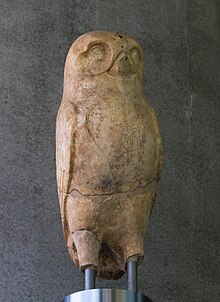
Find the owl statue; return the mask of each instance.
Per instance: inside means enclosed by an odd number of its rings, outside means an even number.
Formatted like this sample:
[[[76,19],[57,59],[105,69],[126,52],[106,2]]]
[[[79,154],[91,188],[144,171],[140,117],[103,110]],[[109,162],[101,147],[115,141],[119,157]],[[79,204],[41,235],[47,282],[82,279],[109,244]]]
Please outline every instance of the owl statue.
[[[72,45],[68,53],[65,66],[63,96],[57,117],[56,136],[56,159],[58,192],[62,219],[62,224],[65,238],[70,256],[74,263],[83,270],[90,267],[96,270],[98,276],[107,279],[119,279],[125,271],[127,261],[132,257],[140,263],[144,255],[144,238],[156,195],[158,181],[160,176],[162,164],[162,151],[160,131],[156,114],[144,95],[143,79],[144,65],[143,52],[139,44],[132,37],[114,32],[100,32],[88,32],[77,39]]]

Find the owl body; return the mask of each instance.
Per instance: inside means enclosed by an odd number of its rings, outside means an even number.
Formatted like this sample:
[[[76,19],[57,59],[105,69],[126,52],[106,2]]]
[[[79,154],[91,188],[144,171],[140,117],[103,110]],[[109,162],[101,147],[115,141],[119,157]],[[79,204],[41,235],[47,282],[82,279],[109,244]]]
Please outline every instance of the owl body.
[[[158,123],[154,110],[146,100],[143,89],[143,56],[140,46],[132,38],[115,33],[93,32],[83,36],[76,41],[71,48],[68,55],[65,69],[64,92],[57,119],[57,175],[58,189],[64,233],[70,255],[73,261],[82,268],[94,265],[101,277],[112,279],[119,278],[125,269],[127,259],[134,256],[142,259],[144,254],[143,241],[156,193],[156,186],[161,170],[161,141]]]
[[[77,123],[75,143],[75,150],[77,150],[74,160],[74,173],[71,184],[71,191],[75,189],[86,195],[118,193],[123,192],[127,192],[146,185],[150,182],[154,180],[157,172],[157,164],[159,156],[159,146],[157,142],[157,133],[152,116],[152,110],[149,106],[144,98],[135,100],[135,96],[115,95],[108,97],[104,95],[92,97],[88,100],[87,97],[87,108],[84,113],[77,115]],[[82,113],[84,109],[79,107]]]

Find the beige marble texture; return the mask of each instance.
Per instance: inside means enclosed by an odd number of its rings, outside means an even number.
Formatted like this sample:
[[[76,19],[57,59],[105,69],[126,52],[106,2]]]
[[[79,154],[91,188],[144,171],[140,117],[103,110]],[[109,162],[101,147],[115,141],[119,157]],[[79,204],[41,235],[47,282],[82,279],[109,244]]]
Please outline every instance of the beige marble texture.
[[[57,117],[56,142],[57,183],[64,234],[71,259],[82,269],[89,267],[94,267],[100,277],[108,279],[117,279],[125,272],[126,262],[129,257],[135,257],[140,263],[144,255],[144,238],[150,215],[154,204],[157,188],[157,184],[162,170],[162,149],[161,138],[156,114],[144,95],[143,76],[143,69],[144,65],[143,52],[139,44],[129,36],[113,32],[90,32],[78,38],[72,45],[67,56],[65,67],[63,97]]]

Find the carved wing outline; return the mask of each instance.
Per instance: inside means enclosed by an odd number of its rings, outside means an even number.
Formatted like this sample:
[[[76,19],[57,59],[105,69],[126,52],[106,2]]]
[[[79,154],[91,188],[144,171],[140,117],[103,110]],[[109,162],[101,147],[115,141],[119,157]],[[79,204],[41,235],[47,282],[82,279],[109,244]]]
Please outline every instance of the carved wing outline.
[[[157,162],[155,170],[155,175],[154,179],[155,181],[159,181],[160,177],[161,177],[163,161],[163,150],[162,141],[159,124],[158,118],[156,113],[153,107],[148,103],[148,106],[151,116],[155,131],[158,147]]]
[[[56,126],[56,165],[57,183],[59,199],[62,216],[62,222],[65,238],[67,239],[68,234],[66,233],[68,229],[66,223],[65,211],[67,196],[70,186],[72,178],[74,162],[75,152],[76,123],[77,123],[75,110],[73,104],[66,102],[62,101],[61,105],[58,112]]]

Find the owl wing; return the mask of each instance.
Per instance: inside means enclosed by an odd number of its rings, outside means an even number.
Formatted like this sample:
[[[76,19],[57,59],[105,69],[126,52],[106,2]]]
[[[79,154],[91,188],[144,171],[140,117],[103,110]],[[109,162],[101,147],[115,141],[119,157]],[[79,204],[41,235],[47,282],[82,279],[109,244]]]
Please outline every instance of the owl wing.
[[[160,179],[162,171],[163,163],[163,155],[162,140],[159,128],[159,124],[157,119],[156,117],[156,122],[158,130],[158,156],[156,172],[156,180],[158,181]]]
[[[162,168],[163,154],[162,143],[162,139],[161,137],[159,124],[156,112],[155,111],[151,105],[149,103],[149,107],[153,123],[155,131],[157,143],[158,149],[157,158],[157,162],[156,166],[154,179],[157,181],[159,180],[162,172]]]
[[[65,205],[71,182],[72,178],[75,150],[76,123],[76,115],[73,104],[66,102],[62,101],[60,108],[58,112],[56,126],[56,164],[57,182],[59,199],[61,211],[63,228],[65,233],[66,220],[65,215]]]

